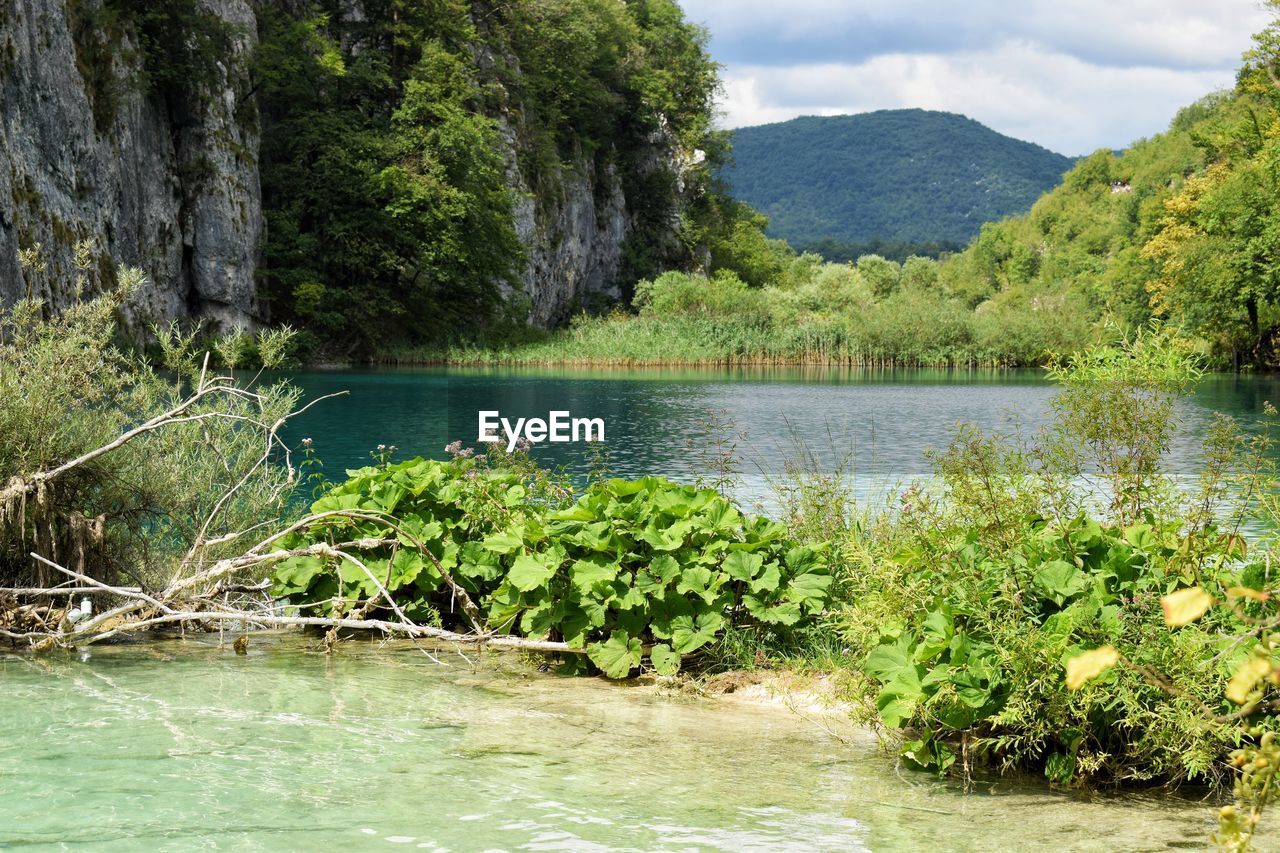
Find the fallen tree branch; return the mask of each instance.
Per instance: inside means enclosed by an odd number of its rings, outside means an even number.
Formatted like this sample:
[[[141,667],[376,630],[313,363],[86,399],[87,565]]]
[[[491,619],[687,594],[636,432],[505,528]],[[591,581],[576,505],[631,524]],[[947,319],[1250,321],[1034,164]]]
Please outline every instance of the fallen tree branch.
[[[431,639],[462,646],[485,647],[544,653],[586,654],[586,649],[572,647],[563,642],[526,638],[509,635],[488,635],[462,634],[440,628],[413,623],[374,619],[352,619],[337,617],[271,615],[232,610],[217,610],[167,614],[125,624],[87,636],[79,636],[79,632],[72,632],[53,639],[77,641],[68,644],[86,645],[126,633],[145,630],[160,625],[189,621],[235,621],[271,627],[303,626],[373,631],[392,636]]]
[[[50,588],[34,587],[0,587],[0,595],[4,594],[27,597],[104,594],[104,590],[96,586],[59,586]],[[120,587],[116,589],[128,592],[142,592],[140,587]]]
[[[15,642],[27,642],[33,649],[87,645],[171,624],[196,623],[208,625],[232,622],[257,628],[302,627],[372,631],[391,637],[431,640],[456,646],[500,649],[549,654],[585,654],[586,650],[563,642],[491,633],[482,629],[468,634],[414,622],[399,606],[389,591],[363,561],[351,554],[350,550],[375,548],[399,544],[399,540],[370,537],[332,545],[322,542],[302,548],[273,550],[220,561],[208,570],[153,595],[136,588],[112,587],[32,552],[31,557],[80,582],[92,585],[85,588],[124,599],[121,605],[74,626],[60,625],[57,630],[16,632],[0,629],[0,636]],[[300,556],[324,556],[347,561],[361,568],[378,589],[378,596],[356,604],[364,609],[382,600],[395,615],[396,620],[360,617],[287,615],[277,612],[275,601],[264,602],[262,609],[247,609],[211,601],[212,597],[226,592],[221,583],[203,591],[199,584],[220,579],[239,569]],[[43,596],[65,588],[24,588],[24,595]],[[246,588],[256,592],[270,588],[266,584]],[[271,543],[280,537],[274,535],[260,544]]]

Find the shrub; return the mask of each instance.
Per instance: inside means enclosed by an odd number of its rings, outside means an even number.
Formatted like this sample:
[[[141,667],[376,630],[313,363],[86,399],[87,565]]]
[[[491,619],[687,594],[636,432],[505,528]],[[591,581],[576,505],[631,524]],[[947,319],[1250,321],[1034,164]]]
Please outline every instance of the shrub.
[[[275,462],[279,444],[263,436],[293,409],[298,393],[286,384],[248,389],[229,376],[207,373],[204,381],[216,389],[166,424],[98,456],[92,453],[176,406],[189,394],[201,364],[193,350],[195,335],[162,334],[169,365],[178,373],[163,374],[113,342],[116,316],[131,289],[141,284],[141,272],[121,268],[119,289],[73,304],[51,320],[41,302],[27,300],[0,314],[0,583],[45,586],[51,571],[32,564],[31,551],[102,579],[124,577],[143,586],[171,577],[177,562],[194,547],[278,516],[291,484],[291,471]],[[275,363],[284,351],[284,336],[269,335],[252,348],[257,359]],[[239,338],[218,343],[233,360],[248,346]],[[208,548],[206,556],[215,557],[234,544],[229,540]],[[86,289],[89,264],[85,262],[76,292]]]
[[[435,620],[438,624],[559,640],[586,651],[588,659],[609,677],[624,677],[640,666],[646,654],[657,673],[674,673],[684,658],[710,644],[727,625],[755,625],[785,632],[824,608],[830,583],[824,547],[796,544],[782,524],[744,515],[715,491],[677,485],[661,478],[597,481],[574,499],[561,481],[503,454],[477,459],[462,453],[449,462],[416,459],[393,466],[362,468],[311,506],[313,514],[350,509],[368,514],[368,520],[325,518],[282,545],[286,547],[354,540],[386,529],[382,519],[394,519],[402,543],[427,546],[434,559],[395,543],[368,548],[360,558],[410,618]],[[387,609],[371,574],[349,559],[308,557],[282,562],[276,573],[277,592],[299,605],[325,612]],[[450,579],[462,587],[483,613],[484,625],[469,625],[451,607]],[[571,655],[564,667],[580,669],[582,659]]]
[[[667,318],[682,315],[695,315],[717,317],[732,317],[747,323],[755,322],[768,323],[765,295],[761,291],[751,289],[733,273],[722,271],[709,278],[700,274],[668,272],[651,281],[642,281],[637,285],[634,303],[644,316]]]
[[[1213,777],[1216,763],[1238,740],[1237,727],[1205,715],[1204,708],[1222,708],[1223,686],[1243,650],[1223,638],[1243,626],[1227,611],[1171,635],[1162,629],[1160,597],[1196,583],[1261,589],[1265,574],[1262,562],[1246,562],[1230,478],[1243,472],[1247,495],[1266,447],[1248,442],[1232,422],[1221,419],[1210,433],[1200,488],[1183,495],[1170,487],[1160,464],[1175,426],[1176,401],[1197,375],[1169,336],[1154,332],[1122,345],[1098,347],[1062,363],[1054,374],[1064,389],[1055,402],[1056,422],[1038,436],[988,435],[966,426],[934,461],[936,481],[904,490],[896,509],[849,543],[850,564],[840,576],[851,591],[844,636],[860,655],[879,722],[896,733],[907,764],[942,771],[958,758],[984,757],[1005,766],[1039,768],[1053,781],[1131,781]],[[1060,665],[1104,643],[1119,650],[1134,667],[1112,673],[1094,690],[1071,692]],[[1179,689],[1172,694],[1142,673],[1159,672]],[[1093,481],[1103,484],[1098,494],[1081,486]]]

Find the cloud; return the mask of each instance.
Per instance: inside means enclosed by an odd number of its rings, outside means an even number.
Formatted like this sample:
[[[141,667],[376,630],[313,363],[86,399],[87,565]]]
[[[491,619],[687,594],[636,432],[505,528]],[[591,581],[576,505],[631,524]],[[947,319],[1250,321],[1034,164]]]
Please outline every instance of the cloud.
[[[1232,67],[1248,44],[1249,35],[1262,27],[1270,17],[1257,0],[1077,0],[1048,0],[944,2],[940,0],[798,0],[683,0],[687,17],[710,27],[717,53],[725,63],[788,64],[795,62],[861,61],[881,54],[898,52],[929,53],[969,52],[994,48],[1010,40],[1024,40],[1101,65],[1152,65],[1181,68]]]
[[[947,3],[924,0],[896,3],[885,0],[791,0],[683,0],[688,18],[709,25],[713,57],[725,65],[724,125],[731,127],[777,121],[805,114],[839,114],[886,108],[918,107],[963,113],[1005,133],[1070,154],[1124,145],[1165,128],[1177,109],[1213,90],[1230,86],[1241,54],[1270,17],[1255,0],[1162,0],[1103,0]]]
[[[725,75],[724,124],[731,127],[781,121],[799,115],[830,115],[904,107],[916,107],[961,113],[1016,138],[1032,140],[1056,151],[1073,155],[1104,147],[1119,148],[1165,127],[1177,110],[1211,91],[1231,84],[1232,72],[1197,72],[1145,67],[1113,68],[1093,66],[1065,54],[1047,53],[1025,43],[1010,43],[990,52],[946,55],[890,54],[855,65],[832,63],[778,67],[742,66]]]

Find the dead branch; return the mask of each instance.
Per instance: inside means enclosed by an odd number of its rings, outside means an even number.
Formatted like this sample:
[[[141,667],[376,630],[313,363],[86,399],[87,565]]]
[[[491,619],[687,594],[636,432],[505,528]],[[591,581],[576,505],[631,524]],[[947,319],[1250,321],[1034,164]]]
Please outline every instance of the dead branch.
[[[382,581],[351,550],[364,550],[398,544],[400,540],[371,537],[336,544],[320,543],[301,548],[272,550],[220,561],[211,568],[153,595],[135,588],[110,586],[32,552],[32,558],[88,586],[84,588],[123,599],[120,606],[73,626],[59,619],[57,629],[17,631],[0,629],[0,635],[15,644],[24,642],[34,649],[82,646],[174,624],[197,623],[220,628],[228,621],[249,628],[310,627],[375,632],[390,637],[431,640],[461,647],[483,647],[549,654],[585,654],[585,650],[562,642],[492,633],[482,629],[466,634],[415,622],[404,613]],[[300,556],[321,556],[346,561],[360,567],[376,586],[378,595],[357,604],[357,614],[382,603],[395,614],[396,620],[359,617],[286,615],[271,600],[251,609],[211,601],[214,596],[223,594],[227,588],[221,583],[208,586],[236,570]],[[24,589],[26,595],[39,596],[56,593],[60,587]],[[260,592],[270,587],[264,583],[245,588]],[[260,544],[268,544],[280,538],[274,535]],[[340,514],[326,512],[325,519]]]

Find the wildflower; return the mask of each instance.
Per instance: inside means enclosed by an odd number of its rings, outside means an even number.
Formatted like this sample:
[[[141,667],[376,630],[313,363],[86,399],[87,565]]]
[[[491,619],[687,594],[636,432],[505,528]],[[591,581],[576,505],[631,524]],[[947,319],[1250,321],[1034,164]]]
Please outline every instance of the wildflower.
[[[312,447],[313,443],[313,439],[309,437],[302,439],[301,443],[304,448],[308,448]]]

